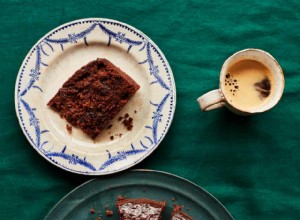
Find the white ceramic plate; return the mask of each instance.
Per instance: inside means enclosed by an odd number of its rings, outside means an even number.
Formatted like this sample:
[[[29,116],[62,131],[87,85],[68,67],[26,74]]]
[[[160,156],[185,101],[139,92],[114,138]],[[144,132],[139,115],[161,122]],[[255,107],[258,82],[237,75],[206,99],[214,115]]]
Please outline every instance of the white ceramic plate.
[[[46,159],[59,167],[72,172],[90,175],[101,175],[113,173],[126,169],[136,164],[148,156],[160,143],[168,130],[174,114],[176,99],[176,90],[172,71],[166,59],[160,50],[145,34],[126,24],[113,20],[98,18],[77,20],[63,25],[51,31],[35,44],[24,60],[17,77],[15,91],[15,102],[17,115],[22,129],[33,148]],[[79,68],[97,58],[106,58],[131,76],[141,87],[131,100],[127,104],[113,122],[113,127],[99,135],[96,140],[92,140],[79,129],[74,127],[70,135],[66,128],[66,121],[46,105],[66,80]],[[133,129],[129,131],[117,120],[119,116],[124,116],[127,112],[133,119]],[[113,141],[109,138],[114,135]]]

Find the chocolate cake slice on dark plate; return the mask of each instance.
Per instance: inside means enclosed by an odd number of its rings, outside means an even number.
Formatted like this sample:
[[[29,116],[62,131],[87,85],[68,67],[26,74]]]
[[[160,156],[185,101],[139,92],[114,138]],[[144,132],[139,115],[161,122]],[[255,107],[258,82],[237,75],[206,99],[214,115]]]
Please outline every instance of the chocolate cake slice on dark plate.
[[[52,99],[48,102],[48,106],[57,112],[73,126],[78,127],[93,139],[97,137],[102,131],[108,127],[113,119],[137,91],[140,87],[131,77],[106,59],[102,59],[98,58],[79,69],[67,80]]]
[[[128,198],[119,197],[117,202],[117,206],[119,214],[120,214],[120,220],[138,220],[136,219],[143,220],[161,220],[162,218],[162,214],[166,205],[166,201],[157,201],[145,198],[132,198],[126,199]]]

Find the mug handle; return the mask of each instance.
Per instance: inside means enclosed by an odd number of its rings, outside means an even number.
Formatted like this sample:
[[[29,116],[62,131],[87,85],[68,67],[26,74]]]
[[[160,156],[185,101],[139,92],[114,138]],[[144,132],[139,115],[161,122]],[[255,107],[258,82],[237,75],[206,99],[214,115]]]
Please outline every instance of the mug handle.
[[[197,101],[202,111],[208,111],[222,107],[225,105],[225,99],[220,89],[215,89],[217,90],[213,90],[203,95],[197,99]]]

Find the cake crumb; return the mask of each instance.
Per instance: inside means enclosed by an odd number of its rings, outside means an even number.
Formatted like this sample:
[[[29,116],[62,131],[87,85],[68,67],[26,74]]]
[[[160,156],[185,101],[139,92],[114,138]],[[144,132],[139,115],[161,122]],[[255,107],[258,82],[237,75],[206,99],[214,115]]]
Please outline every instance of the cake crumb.
[[[129,114],[127,112],[124,117],[125,119],[129,117]]]
[[[121,121],[123,118],[121,115],[118,119],[118,121]]]
[[[170,199],[173,201],[177,200],[173,197]]]
[[[103,218],[99,217],[95,220],[103,220],[101,219]]]
[[[128,131],[132,130],[133,126],[133,118],[129,117],[125,119],[124,119],[122,123],[126,128]]]
[[[93,208],[91,208],[90,211],[91,214],[95,214],[96,212],[97,211]]]
[[[113,211],[111,210],[106,210],[106,216],[113,216]]]
[[[72,131],[72,126],[68,124],[66,124],[66,128],[69,134],[70,133],[71,135]]]

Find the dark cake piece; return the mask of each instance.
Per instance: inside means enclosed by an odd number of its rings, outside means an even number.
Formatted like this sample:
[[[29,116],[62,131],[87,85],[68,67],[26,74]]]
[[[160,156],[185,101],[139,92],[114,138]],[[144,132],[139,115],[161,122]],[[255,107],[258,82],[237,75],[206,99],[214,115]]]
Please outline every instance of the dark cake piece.
[[[48,106],[57,112],[72,125],[80,128],[93,139],[105,129],[109,126],[112,120],[119,112],[122,108],[136,92],[140,87],[133,79],[106,59],[102,59],[98,58],[79,69],[67,80],[52,99],[48,102]]]
[[[135,219],[144,220],[161,220],[162,218],[162,214],[166,205],[166,203],[164,200],[163,202],[152,200],[145,198],[134,198],[128,199],[122,198],[118,198],[117,205],[118,211],[120,215],[120,220],[137,220]]]
[[[174,207],[173,211],[171,215],[171,220],[193,220],[193,218],[188,215],[181,210],[182,207],[178,205],[174,205]]]

